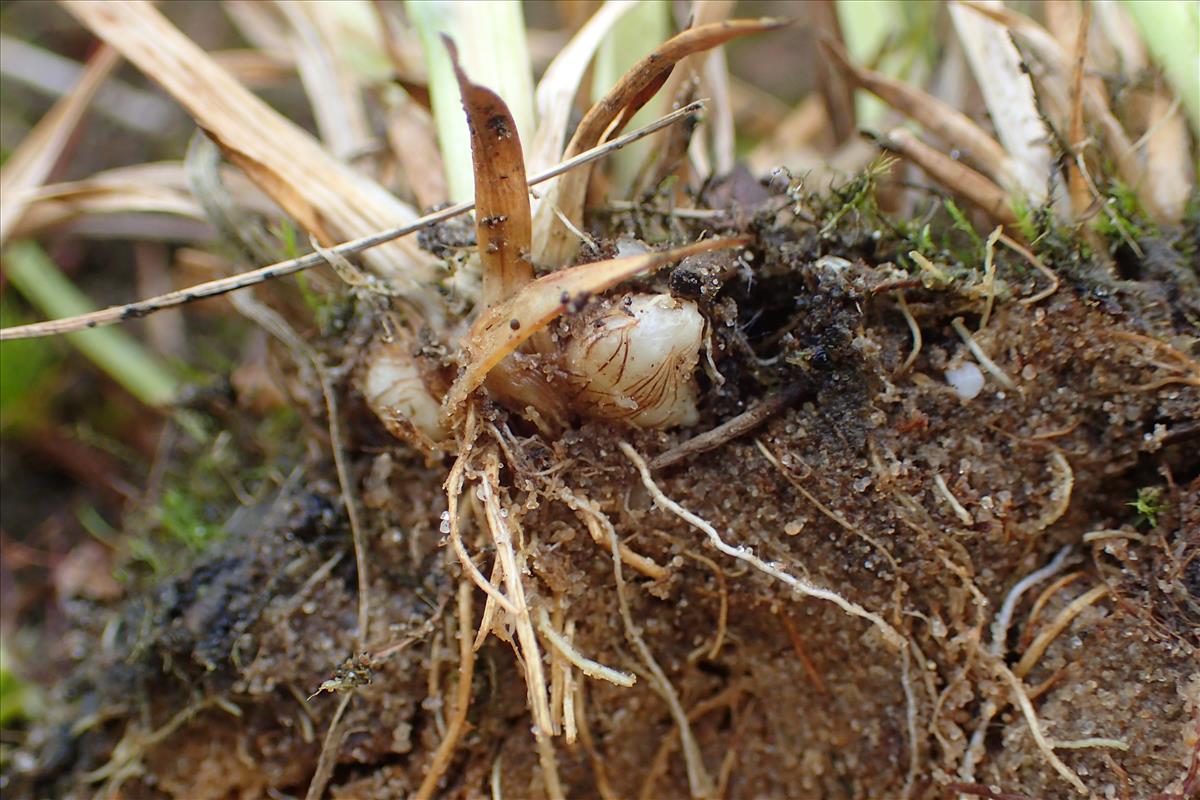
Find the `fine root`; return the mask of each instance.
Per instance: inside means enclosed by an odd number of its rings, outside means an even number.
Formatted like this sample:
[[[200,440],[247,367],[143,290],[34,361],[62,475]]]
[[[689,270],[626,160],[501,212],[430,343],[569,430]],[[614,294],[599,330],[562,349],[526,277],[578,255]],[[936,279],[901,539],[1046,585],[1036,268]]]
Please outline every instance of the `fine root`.
[[[973,517],[970,513],[957,499],[950,490],[945,480],[940,473],[934,473],[934,484],[938,491],[954,513],[963,524],[969,526],[975,525]]]
[[[344,732],[341,727],[341,721],[348,706],[354,695],[354,691],[350,690],[343,695],[335,711],[325,735],[315,771],[306,793],[306,800],[320,800],[332,775],[338,752],[342,743]]]
[[[1003,231],[1002,226],[997,226],[986,239],[985,254],[985,272],[983,290],[985,297],[985,305],[980,321],[978,330],[982,331],[986,326],[990,318],[995,301],[996,293],[995,267],[994,256],[996,242]]]
[[[1031,251],[1009,236],[1003,234],[999,237],[999,241],[1015,252],[1022,256],[1028,263],[1037,269],[1050,281],[1050,285],[1045,289],[1029,297],[1021,299],[1020,303],[1027,306],[1035,304],[1053,295],[1058,289],[1060,285],[1060,280],[1055,272],[1048,267],[1035,255]]]
[[[965,326],[961,317],[957,317],[950,322],[952,326],[978,361],[1001,385],[1010,390],[1015,389],[1015,383],[1003,371],[982,349]]]
[[[1052,506],[1039,518],[1034,527],[1035,532],[1044,531],[1060,519],[1066,512],[1069,506],[1074,485],[1074,473],[1067,458],[1056,447],[1051,454],[1051,460],[1058,482],[1051,494]]]
[[[464,729],[471,698],[475,655],[471,637],[473,619],[471,582],[460,579],[457,604],[458,616],[459,665],[458,683],[450,720],[442,740],[434,754],[433,760],[418,790],[414,796],[415,800],[430,800],[448,766]]]
[[[921,352],[923,341],[920,327],[908,306],[903,291],[897,291],[896,295],[899,308],[909,328],[912,338],[912,350],[892,377],[899,377],[907,373]]]
[[[655,788],[657,781],[666,770],[668,760],[677,743],[676,737],[668,736],[661,741],[644,779],[638,795],[639,800],[652,800],[656,797]],[[712,711],[736,707],[741,696],[746,690],[746,686],[741,683],[734,683],[717,694],[698,703],[687,713],[687,721],[694,722]]]
[[[878,541],[851,524],[846,518],[823,503],[803,486],[797,478],[793,475],[761,440],[756,439],[755,444],[764,457],[777,469],[787,482],[823,514],[846,531],[868,543],[888,562],[896,579],[893,595],[895,606],[898,614],[904,587],[900,567],[891,552]],[[811,474],[810,469],[806,474]]]
[[[684,554],[705,565],[713,572],[717,580],[719,595],[719,605],[716,634],[706,656],[709,660],[715,660],[718,656],[725,639],[727,628],[729,605],[727,582],[724,572],[717,563],[703,555],[687,550]]]
[[[618,795],[613,789],[607,774],[604,757],[597,749],[589,727],[586,711],[586,694],[584,682],[580,682],[576,688],[575,707],[576,711],[575,715],[578,725],[579,738],[586,752],[593,771],[596,788],[602,800],[618,800]]]
[[[1082,795],[1087,795],[1088,791],[1076,773],[1055,754],[1052,744],[1044,735],[1031,701],[1020,678],[1002,662],[994,661],[993,668],[1010,685],[1013,702],[1020,708],[1029,728],[1031,734],[1038,748],[1057,773]]]
[[[586,675],[599,680],[604,680],[619,686],[632,687],[636,682],[636,676],[630,673],[619,671],[588,658],[578,651],[571,642],[555,630],[545,609],[540,607],[538,611],[538,629],[550,644],[568,661]]]
[[[627,638],[637,651],[650,675],[652,684],[666,704],[678,728],[683,749],[690,791],[693,798],[709,798],[713,796],[714,786],[703,762],[702,756],[676,692],[652,654],[633,619],[626,594],[617,534],[609,519],[587,499],[575,496],[564,490],[563,500],[581,516],[588,527],[596,527],[609,538],[619,607]],[[640,468],[647,469],[643,460]]]
[[[708,522],[685,509],[665,495],[653,480],[645,461],[632,446],[625,442],[619,442],[620,448],[640,474],[644,486],[658,505],[704,533],[712,544],[722,553],[744,562],[763,573],[782,582],[800,595],[829,601],[841,608],[848,614],[871,622],[879,631],[885,640],[898,650],[907,648],[907,642],[897,631],[881,617],[831,590],[822,588],[784,572],[773,564],[764,561],[745,546],[736,547],[728,544]]]
[[[1054,594],[1084,576],[1083,571],[1074,571],[1061,577],[1043,589],[1036,599],[1024,623],[1024,628],[1019,643],[1019,648],[1023,650],[1027,649],[1033,637],[1034,626],[1044,608]]]
[[[1022,678],[1029,673],[1052,641],[1085,609],[1109,594],[1109,587],[1105,584],[1099,584],[1074,600],[1063,609],[1047,627],[1037,635],[1013,670],[1016,676]]]

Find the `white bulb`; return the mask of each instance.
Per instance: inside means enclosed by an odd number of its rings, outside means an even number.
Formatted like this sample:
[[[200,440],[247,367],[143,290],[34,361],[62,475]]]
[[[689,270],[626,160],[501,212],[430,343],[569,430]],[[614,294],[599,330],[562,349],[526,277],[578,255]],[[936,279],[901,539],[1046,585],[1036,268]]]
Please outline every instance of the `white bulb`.
[[[642,295],[611,301],[573,321],[570,340],[562,353],[561,362],[573,394],[568,403],[583,416],[606,419],[619,419],[644,428],[663,428],[697,423],[697,388],[694,378],[704,331],[704,320],[695,303],[665,295]]]
[[[373,351],[362,379],[362,392],[369,406],[394,435],[404,438],[408,425],[429,443],[444,440],[446,433],[440,422],[440,405],[428,390],[408,346],[397,341],[378,345]]]

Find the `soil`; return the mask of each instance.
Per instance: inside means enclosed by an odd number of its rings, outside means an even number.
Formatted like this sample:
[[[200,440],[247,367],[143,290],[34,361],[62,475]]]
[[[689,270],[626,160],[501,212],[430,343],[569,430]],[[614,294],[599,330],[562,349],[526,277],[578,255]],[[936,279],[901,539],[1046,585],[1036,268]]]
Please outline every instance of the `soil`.
[[[842,197],[814,201],[779,183],[710,192],[710,204],[738,209],[702,222],[650,211],[596,215],[600,242],[630,234],[652,243],[751,230],[758,239],[746,256],[711,255],[666,269],[639,283],[698,299],[713,326],[713,364],[701,372],[701,422],[693,429],[654,433],[587,421],[551,440],[516,415],[484,402],[468,479],[490,451],[501,454],[500,495],[525,565],[525,591],[585,657],[638,677],[632,688],[574,674],[575,741],[569,744],[560,685],[550,689],[562,735],[551,740],[567,798],[688,798],[688,769],[667,694],[678,696],[715,795],[728,798],[1069,797],[1076,792],[1037,745],[1012,683],[1020,682],[1046,738],[1085,745],[1054,750],[1095,798],[1182,797],[1196,791],[1200,728],[1200,372],[1197,362],[1197,228],[1151,235],[1110,259],[1080,256],[1081,246],[1051,234],[1037,248],[1062,282],[1056,289],[1023,258],[1001,246],[990,283],[975,252],[943,281],[920,275],[905,257],[912,243]],[[305,796],[337,706],[350,697],[328,752],[330,798],[398,798],[416,793],[453,718],[459,659],[456,587],[465,579],[442,527],[449,457],[429,459],[390,436],[349,388],[342,401],[348,455],[365,526],[372,634],[360,653],[355,639],[358,584],[345,507],[327,445],[302,462],[302,476],[256,508],[240,508],[224,542],[184,573],[129,601],[117,616],[78,620],[93,644],[13,761],[8,797],[241,798]],[[499,626],[476,652],[466,726],[435,796],[537,798],[546,794],[515,632]],[[779,570],[830,590],[878,615],[904,639],[899,648],[875,625],[717,551],[703,532],[655,502],[619,442],[651,459],[783,392],[790,402],[742,435],[652,472],[661,492]],[[642,637],[672,688],[660,685],[623,624],[609,543],[594,540],[563,492],[595,502],[625,546],[660,566],[657,579],[624,564],[624,593]],[[474,483],[467,481],[463,540],[486,575],[495,557]],[[1018,596],[1006,631],[992,626],[1012,588],[1070,546],[1061,570]],[[986,380],[976,397],[959,396],[944,372],[969,364]],[[325,341],[329,359],[352,364],[364,328]],[[1001,376],[974,358],[958,328],[967,331]],[[486,603],[474,591],[471,637]],[[974,770],[961,767],[978,728]],[[562,661],[542,648],[548,675]],[[1149,513],[1132,503],[1157,491]],[[921,330],[915,347],[904,307]]]

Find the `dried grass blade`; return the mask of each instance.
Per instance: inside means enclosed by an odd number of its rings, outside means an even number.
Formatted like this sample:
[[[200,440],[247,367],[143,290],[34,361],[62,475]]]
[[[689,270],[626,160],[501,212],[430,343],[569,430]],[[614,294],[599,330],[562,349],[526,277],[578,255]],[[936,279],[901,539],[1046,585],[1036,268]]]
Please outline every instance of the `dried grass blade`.
[[[321,253],[310,253],[303,256],[279,262],[235,275],[195,285],[163,295],[74,316],[23,325],[0,328],[0,341],[55,335],[122,322],[195,301],[243,289],[327,263]],[[542,183],[579,166],[599,159],[658,130],[687,118],[699,111],[703,104],[697,101],[646,126],[574,157],[532,178],[529,185]],[[468,202],[430,213],[410,223],[390,228],[339,244],[329,249],[335,254],[345,256],[366,251],[472,210],[474,203]]]
[[[131,0],[95,3],[84,0],[63,0],[64,7],[92,32],[107,41],[169,92],[196,120],[222,148],[227,157],[323,244],[329,246],[344,238],[363,236],[415,219],[415,212],[374,182],[329,155],[310,135],[280,115],[231,77],[149,3]],[[417,300],[432,297],[423,287],[435,277],[435,260],[411,241],[396,241],[375,249],[365,257],[372,270]]]
[[[443,414],[454,414],[473,390],[480,386],[494,367],[552,321],[566,311],[572,299],[602,292],[641,273],[694,254],[748,244],[748,237],[702,241],[669,250],[581,265],[549,274],[531,283],[510,299],[484,312],[475,323],[464,347],[467,366],[450,389],[443,404]]]
[[[32,193],[47,177],[98,90],[119,60],[117,52],[106,46],[100,49],[87,66],[73,90],[58,101],[34,127],[7,160],[0,174],[0,243],[4,242],[30,201]]]
[[[959,2],[949,5],[951,18],[976,81],[980,88],[1002,144],[1012,158],[1014,178],[1023,196],[1033,205],[1041,205],[1049,200],[1048,188],[1052,171],[1053,155],[1049,147],[1050,133],[1040,115],[1030,77],[1022,70],[1021,57],[1003,25],[990,18],[982,16]]]
[[[700,95],[710,99],[712,111],[708,117],[699,124],[697,134],[691,138],[692,147],[697,148],[692,159],[694,171],[703,175],[708,173],[725,174],[733,169],[735,157],[732,106],[727,65],[720,50],[707,50],[693,54],[682,60],[672,72],[661,92],[662,102],[666,103],[665,111],[671,110],[670,106],[681,93],[685,82],[697,77],[701,79]],[[726,21],[732,16],[736,6],[735,0],[692,0],[690,28],[697,28]],[[702,145],[706,138],[711,139],[714,162],[710,170],[701,170],[696,163],[706,164],[708,156]],[[697,155],[704,159],[698,162]]]
[[[709,49],[741,36],[778,29],[789,23],[780,20],[763,19],[728,21],[687,30],[675,36],[641,60],[600,100],[586,114],[574,133],[565,153],[567,158],[593,147],[606,134],[613,135],[660,89],[677,62],[689,55]],[[558,208],[572,224],[578,226],[582,220],[583,203],[591,171],[586,168],[565,175],[550,190],[544,202],[539,205],[534,232],[534,260],[545,264],[562,264],[572,256],[579,241],[555,219],[554,208]]]
[[[276,3],[292,28],[292,44],[297,70],[311,105],[321,138],[335,157],[345,159],[369,149],[373,139],[360,87],[334,43],[322,28],[316,9],[311,4],[288,1]]]
[[[879,140],[879,145],[915,163],[936,180],[949,189],[956,192],[991,215],[999,222],[1010,225],[1016,223],[1016,216],[1012,208],[1012,198],[999,186],[983,175],[926,144],[905,128],[893,129],[886,137]]]
[[[442,156],[437,144],[435,124],[429,112],[418,103],[401,87],[388,87],[384,97],[389,109],[386,127],[389,146],[398,162],[419,207],[427,209],[444,205],[449,197]]]
[[[975,12],[998,26],[1001,36],[1005,27],[1027,44],[1032,52],[1052,73],[1052,80],[1059,84],[1058,93],[1064,95],[1073,71],[1071,58],[1048,31],[1029,17],[1007,8],[997,2],[977,2],[973,0],[956,0],[952,12]],[[1106,91],[1102,82],[1097,78],[1085,77],[1083,81],[1082,100],[1084,113],[1099,129],[1110,155],[1116,163],[1119,176],[1126,184],[1139,190],[1139,195],[1145,203],[1147,199],[1143,191],[1143,169],[1137,158],[1128,136],[1108,105]]]
[[[816,74],[815,78],[828,118],[832,124],[835,142],[839,144],[853,137],[857,125],[853,91],[853,87],[822,59],[817,58],[814,63]],[[845,43],[834,0],[820,0],[810,6],[815,29],[819,32],[821,42],[833,43],[844,51]]]
[[[1157,211],[1158,221],[1169,224],[1177,224],[1182,219],[1195,185],[1195,171],[1190,155],[1189,136],[1186,121],[1180,111],[1179,100],[1171,101],[1159,92],[1151,100],[1148,117],[1149,127],[1145,139],[1146,178],[1145,194],[1152,201],[1148,205]]]
[[[509,298],[533,279],[533,271],[529,259],[531,244],[531,214],[522,147],[515,122],[506,104],[497,93],[470,80],[460,66],[456,46],[444,35],[443,40],[449,52],[467,118],[473,164],[476,211],[476,232],[482,271],[482,302],[487,309]]]
[[[43,186],[32,193],[27,209],[11,232],[16,237],[30,236],[85,216],[130,213],[166,214],[204,221],[205,214],[188,189],[182,165],[178,162],[157,162],[107,170],[82,180]],[[243,206],[258,214],[277,215],[280,210],[257,190],[243,174],[228,167],[222,174],[222,179]]]
[[[626,12],[638,4],[632,0],[608,0],[573,37],[548,66],[536,88],[535,98],[538,120],[537,130],[528,148],[527,157],[529,169],[534,172],[550,167],[559,161],[565,145],[565,137],[571,111],[583,77],[601,42],[612,27]]]
[[[967,116],[943,101],[914,86],[894,79],[872,70],[855,66],[842,46],[829,38],[822,38],[821,44],[852,83],[876,95],[893,108],[911,118],[946,143],[966,153],[994,180],[1007,190],[1015,189],[1010,158],[1001,145]]]
[[[1072,79],[1071,108],[1068,137],[1068,146],[1073,156],[1068,166],[1068,190],[1074,215],[1077,220],[1082,219],[1091,205],[1091,197],[1080,166],[1083,158],[1083,148],[1086,143],[1083,119],[1083,87],[1088,31],[1091,15],[1089,6],[1085,6],[1080,16],[1078,28],[1075,38],[1075,58]]]

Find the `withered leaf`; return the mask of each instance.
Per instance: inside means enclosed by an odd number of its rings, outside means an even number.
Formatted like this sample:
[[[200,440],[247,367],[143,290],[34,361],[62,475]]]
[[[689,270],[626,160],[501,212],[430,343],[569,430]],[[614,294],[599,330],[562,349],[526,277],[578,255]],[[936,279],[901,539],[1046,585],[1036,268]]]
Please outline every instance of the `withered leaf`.
[[[483,277],[482,294],[484,307],[491,307],[508,298],[532,280],[533,272],[529,259],[531,244],[531,214],[522,147],[514,120],[505,102],[493,91],[470,80],[459,64],[457,50],[451,39],[443,35],[455,71],[468,121],[475,184],[476,230]]]

